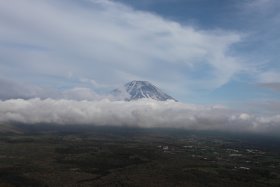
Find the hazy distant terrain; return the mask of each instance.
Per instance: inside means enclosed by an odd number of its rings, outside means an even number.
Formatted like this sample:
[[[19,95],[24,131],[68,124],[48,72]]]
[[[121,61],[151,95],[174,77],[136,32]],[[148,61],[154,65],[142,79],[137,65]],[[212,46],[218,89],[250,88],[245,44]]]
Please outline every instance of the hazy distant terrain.
[[[18,130],[2,131],[0,139],[0,186],[111,186],[231,186],[280,186],[280,180],[280,140],[262,136],[228,134],[200,131],[191,131],[168,129],[150,129],[115,127],[71,126],[56,126],[47,125],[43,126],[22,125],[9,128]]]

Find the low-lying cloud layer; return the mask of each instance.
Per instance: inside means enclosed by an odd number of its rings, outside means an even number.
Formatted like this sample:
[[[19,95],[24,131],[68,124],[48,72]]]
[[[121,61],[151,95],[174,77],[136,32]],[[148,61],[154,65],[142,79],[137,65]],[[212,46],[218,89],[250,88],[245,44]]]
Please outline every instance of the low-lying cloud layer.
[[[259,116],[230,110],[222,106],[205,106],[185,104],[172,101],[160,102],[158,101],[145,99],[131,102],[121,101],[111,101],[107,99],[96,101],[85,101],[45,99],[46,100],[36,99],[25,100],[21,99],[11,99],[13,100],[0,101],[0,123],[16,123],[37,124],[46,123],[64,125],[70,124],[85,125],[106,125],[119,126],[142,127],[146,128],[153,127],[164,127],[181,128],[199,130],[217,130],[239,132],[268,133],[272,133],[276,134],[280,133],[280,115],[270,116]]]

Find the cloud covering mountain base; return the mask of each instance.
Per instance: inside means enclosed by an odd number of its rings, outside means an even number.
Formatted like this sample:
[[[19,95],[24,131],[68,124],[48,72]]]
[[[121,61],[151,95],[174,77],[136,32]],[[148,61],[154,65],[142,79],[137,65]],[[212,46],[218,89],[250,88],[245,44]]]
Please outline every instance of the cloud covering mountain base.
[[[143,99],[129,102],[125,101],[113,101],[106,99],[95,101],[80,101],[61,99],[35,99],[26,100],[22,99],[13,99],[4,101],[0,101],[0,122],[3,123],[48,124],[69,125],[67,124],[84,125],[95,125],[100,126],[104,125],[117,126],[142,127],[146,128],[155,127],[181,128],[193,130],[215,130],[237,132],[270,133],[280,134],[280,115],[268,116],[258,116],[231,110],[221,106],[208,106],[185,104],[172,101],[157,101],[149,99]]]

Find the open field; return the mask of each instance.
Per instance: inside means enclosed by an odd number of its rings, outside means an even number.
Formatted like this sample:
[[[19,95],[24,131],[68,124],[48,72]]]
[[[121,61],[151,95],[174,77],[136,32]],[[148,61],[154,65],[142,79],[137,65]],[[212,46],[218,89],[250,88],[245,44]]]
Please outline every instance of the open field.
[[[42,128],[31,126],[26,126],[19,131],[2,133],[0,137],[0,186],[94,186],[224,186],[280,186],[280,148],[279,140],[272,138],[241,135],[237,136],[219,133],[194,132],[168,129],[141,129],[106,127],[57,127],[53,126]]]

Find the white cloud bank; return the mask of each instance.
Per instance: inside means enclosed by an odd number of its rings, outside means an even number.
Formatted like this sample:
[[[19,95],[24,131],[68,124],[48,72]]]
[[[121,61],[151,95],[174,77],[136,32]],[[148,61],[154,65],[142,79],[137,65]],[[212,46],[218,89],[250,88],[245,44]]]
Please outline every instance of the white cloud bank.
[[[280,115],[277,115],[268,117],[256,116],[245,113],[238,112],[227,109],[221,106],[206,106],[192,105],[171,101],[161,102],[153,100],[149,100],[145,99],[131,102],[121,101],[111,101],[106,99],[97,101],[83,101],[44,99],[46,100],[36,99],[25,100],[20,99],[0,101],[0,123],[19,123],[34,124],[47,123],[63,125],[72,124],[82,125],[86,124],[91,125],[104,125],[121,126],[142,127],[146,128],[151,127],[163,127],[180,128],[202,130],[216,130],[240,132],[269,133],[280,134]]]

